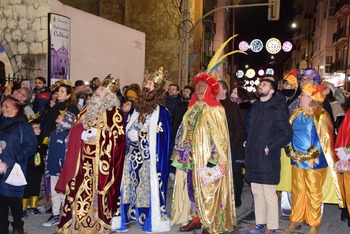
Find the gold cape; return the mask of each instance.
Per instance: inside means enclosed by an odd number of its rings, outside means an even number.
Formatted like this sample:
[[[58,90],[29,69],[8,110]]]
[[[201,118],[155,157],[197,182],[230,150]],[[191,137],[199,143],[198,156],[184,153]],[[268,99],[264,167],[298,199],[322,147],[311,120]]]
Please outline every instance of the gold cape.
[[[334,133],[332,122],[328,114],[324,109],[320,108],[315,108],[312,115],[313,119],[320,142],[328,165],[327,170],[327,176],[322,188],[323,194],[323,203],[329,203],[338,204],[340,208],[344,207],[344,201],[342,193],[340,189],[341,175],[334,170],[335,157],[336,159],[334,148],[334,135],[329,133]],[[280,182],[277,186],[277,190],[282,191],[291,191],[291,181],[292,179],[290,158],[287,157],[283,148],[281,156],[281,178]],[[304,111],[300,108],[297,109],[290,115],[289,120],[290,124],[292,124],[296,117]]]
[[[180,128],[184,129],[182,137],[177,137],[176,141],[183,141],[188,127],[185,124],[194,108],[203,107],[203,110],[195,127],[192,140],[193,168],[193,186],[195,203],[198,210],[198,214],[202,224],[211,233],[221,233],[233,231],[234,227],[237,226],[236,213],[234,202],[233,178],[229,136],[227,122],[224,108],[221,106],[211,107],[204,103],[197,101],[197,103],[188,109],[183,118]],[[172,219],[172,224],[187,222],[189,218],[189,207],[190,203],[187,194],[186,172],[177,167],[174,189],[171,215]],[[218,153],[218,163],[222,164],[225,170],[225,176],[206,186],[203,183],[197,172],[198,168],[206,165],[211,151],[211,140],[213,141]],[[175,142],[175,147],[179,143]]]

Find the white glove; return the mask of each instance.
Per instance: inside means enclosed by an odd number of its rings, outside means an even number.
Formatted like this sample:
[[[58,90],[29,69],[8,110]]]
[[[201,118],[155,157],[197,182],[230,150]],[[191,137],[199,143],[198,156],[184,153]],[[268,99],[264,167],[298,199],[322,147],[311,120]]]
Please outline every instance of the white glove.
[[[87,141],[92,140],[96,137],[97,133],[97,129],[95,128],[89,128],[91,129],[84,130],[82,133],[81,138],[83,141]]]
[[[138,139],[138,131],[137,131],[134,129],[130,129],[127,134],[127,136],[130,140],[132,142],[136,142]]]
[[[350,158],[350,154],[345,152],[344,148],[346,147],[340,147],[335,149],[336,153],[340,160],[349,160]]]

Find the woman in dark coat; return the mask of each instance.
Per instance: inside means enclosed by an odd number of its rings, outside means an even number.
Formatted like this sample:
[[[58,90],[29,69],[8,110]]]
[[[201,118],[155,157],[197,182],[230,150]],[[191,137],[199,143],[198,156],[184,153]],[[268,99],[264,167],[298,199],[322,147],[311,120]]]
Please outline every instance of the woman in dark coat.
[[[22,208],[22,199],[25,186],[17,186],[11,185],[5,182],[8,178],[11,171],[16,163],[19,164],[24,174],[26,173],[26,167],[28,158],[36,152],[37,146],[37,141],[32,127],[27,121],[22,104],[17,100],[11,97],[7,97],[1,104],[2,115],[0,117],[0,140],[1,144],[0,149],[0,225],[0,233],[4,234],[9,233],[8,229],[9,225],[8,216],[10,207],[13,218],[12,226],[13,228],[13,233],[23,233]]]
[[[80,112],[76,104],[76,97],[73,88],[69,85],[65,84],[61,84],[58,89],[56,103],[47,111],[46,119],[43,124],[44,124],[42,135],[43,139],[40,146],[40,149],[43,155],[47,155],[47,151],[48,147],[50,133],[56,129],[56,120],[59,115],[61,111],[68,111],[76,115]],[[47,201],[50,199],[50,177],[47,170],[45,171],[44,182],[45,194]],[[50,213],[51,207],[45,212]]]
[[[232,90],[231,101],[238,104],[240,112],[242,116],[244,129],[244,133],[241,135],[244,135],[239,143],[236,155],[233,166],[234,179],[234,183],[235,203],[236,207],[240,207],[242,203],[241,196],[243,191],[244,183],[244,173],[245,149],[243,145],[246,140],[247,131],[246,126],[246,120],[252,104],[251,102],[251,98],[248,91],[242,87],[237,87]]]

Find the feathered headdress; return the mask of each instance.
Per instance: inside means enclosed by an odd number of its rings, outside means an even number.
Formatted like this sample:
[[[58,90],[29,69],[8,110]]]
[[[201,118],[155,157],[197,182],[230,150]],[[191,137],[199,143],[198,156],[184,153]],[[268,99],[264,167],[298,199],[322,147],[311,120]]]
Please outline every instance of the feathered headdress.
[[[210,90],[207,90],[204,99],[205,103],[206,102],[210,105],[220,105],[220,104],[217,100],[216,102],[215,96],[219,93],[220,89],[220,85],[217,81],[218,77],[217,67],[218,68],[220,64],[222,64],[225,58],[235,53],[242,53],[246,54],[246,53],[240,50],[235,50],[221,56],[222,53],[225,47],[228,43],[230,41],[235,37],[238,35],[234,35],[225,41],[219,48],[215,53],[211,60],[210,61],[206,70],[202,73],[197,74],[194,79],[195,86],[200,80],[201,80],[207,83]],[[189,104],[189,106],[193,105],[197,100],[195,95],[193,95],[191,100]]]
[[[223,55],[220,57],[225,47],[228,43],[230,41],[235,37],[238,35],[236,34],[225,41],[219,48],[215,53],[211,60],[210,61],[207,68],[205,72],[206,73],[212,74],[218,67],[218,66],[222,64],[224,59],[230,55],[234,54],[235,53],[241,53],[248,54],[240,50],[235,50]]]

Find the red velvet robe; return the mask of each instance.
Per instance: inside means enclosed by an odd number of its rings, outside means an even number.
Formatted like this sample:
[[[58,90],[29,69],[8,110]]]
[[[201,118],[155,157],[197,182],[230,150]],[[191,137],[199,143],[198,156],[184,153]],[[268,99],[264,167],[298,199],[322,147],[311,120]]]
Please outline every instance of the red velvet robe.
[[[350,145],[350,107],[347,111],[345,116],[339,128],[335,144],[335,148],[344,147]],[[343,180],[341,186],[343,190],[346,205],[349,213],[350,213],[350,173],[343,173]]]
[[[116,210],[120,189],[121,177],[123,169],[126,141],[125,132],[125,128],[121,111],[116,108],[112,110],[103,112],[96,139],[96,144],[89,144],[81,140],[81,135],[84,130],[82,123],[79,121],[86,111],[84,111],[78,115],[76,123],[73,126],[70,133],[66,158],[63,169],[55,189],[59,192],[65,192],[66,196],[65,203],[63,208],[61,220],[58,226],[59,232],[68,233],[82,233],[86,230],[101,232],[104,230],[109,230],[112,217]]]

